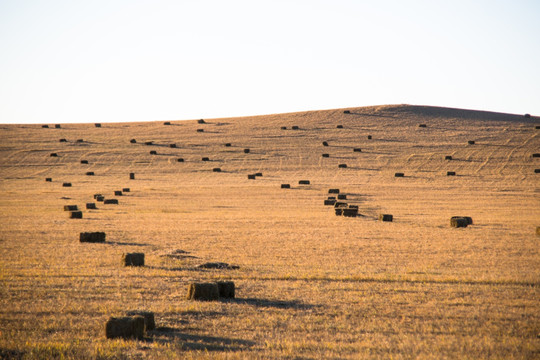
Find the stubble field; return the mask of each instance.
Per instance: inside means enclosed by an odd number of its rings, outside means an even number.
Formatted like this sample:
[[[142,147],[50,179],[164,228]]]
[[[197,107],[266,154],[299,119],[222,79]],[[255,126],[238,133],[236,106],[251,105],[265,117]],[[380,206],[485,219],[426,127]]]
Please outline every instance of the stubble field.
[[[30,125],[0,125],[0,358],[96,358],[103,359],[234,358],[279,358],[302,359],[327,358],[540,358],[540,237],[534,233],[540,222],[540,159],[531,155],[540,152],[540,120],[536,117],[418,106],[399,105],[372,107],[308,112],[230,119],[206,119],[204,124],[188,121],[134,123],[64,124],[59,129]],[[144,341],[106,339],[104,329],[107,319],[135,309],[155,312],[157,329],[146,334]],[[210,302],[186,301],[187,287],[191,281],[233,280],[237,286],[236,299]],[[361,216],[354,218],[335,216],[333,206],[324,206],[330,188],[339,188],[348,203],[358,205]],[[145,252],[146,267],[131,268],[120,265],[123,252]],[[79,232],[102,231],[108,235],[105,244],[80,244]],[[196,266],[213,260],[240,266],[237,270],[204,270]],[[84,209],[96,193],[119,200],[118,206],[97,202],[97,210]],[[472,216],[474,224],[466,228],[450,228],[450,216]],[[74,204],[83,209],[83,219],[70,219],[62,206]],[[394,222],[377,221],[381,213],[394,215]],[[259,172],[263,175],[249,181],[247,175]],[[131,188],[121,196],[114,196],[114,191]],[[298,185],[299,180],[310,180],[311,185]],[[286,182],[292,189],[280,188]]]

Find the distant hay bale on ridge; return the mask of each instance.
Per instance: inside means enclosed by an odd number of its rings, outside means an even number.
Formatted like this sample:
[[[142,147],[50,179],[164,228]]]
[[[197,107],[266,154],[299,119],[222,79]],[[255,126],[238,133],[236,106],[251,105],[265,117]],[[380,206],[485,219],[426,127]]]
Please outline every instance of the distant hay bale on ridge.
[[[122,255],[122,262],[124,266],[132,266],[137,267],[144,266],[145,264],[145,254],[143,253],[127,253]]]
[[[452,217],[450,221],[450,226],[456,228],[462,228],[460,227],[466,228],[468,225],[468,220],[462,217]]]
[[[456,174],[456,172],[452,171],[447,171],[447,176],[455,176]]]
[[[117,204],[115,205],[119,204],[119,203],[118,199],[104,199],[104,204]]]
[[[299,185],[310,185],[310,181],[308,180],[300,180],[299,183]]]
[[[281,188],[284,189],[289,189],[291,188],[290,184],[281,184]]]
[[[404,173],[398,172],[396,174],[395,172],[395,177],[404,177]]]
[[[96,204],[94,203],[86,203],[86,209],[97,209]]]
[[[449,155],[447,155],[446,157],[445,155],[445,160],[453,160],[453,157]]]
[[[338,168],[347,168],[347,164],[338,164]]]
[[[65,210],[63,211],[76,211],[78,210],[78,206],[76,205],[64,205],[63,209]]]
[[[379,214],[379,221],[388,222],[393,222],[393,215],[389,214]]]
[[[329,189],[328,192],[330,194],[338,194],[340,193],[340,189],[332,188],[334,189]]]
[[[105,242],[106,238],[106,236],[105,232],[81,232],[80,235],[80,242],[97,243]]]
[[[83,214],[82,211],[71,211],[69,214],[69,218],[72,219],[81,219],[83,218]]]

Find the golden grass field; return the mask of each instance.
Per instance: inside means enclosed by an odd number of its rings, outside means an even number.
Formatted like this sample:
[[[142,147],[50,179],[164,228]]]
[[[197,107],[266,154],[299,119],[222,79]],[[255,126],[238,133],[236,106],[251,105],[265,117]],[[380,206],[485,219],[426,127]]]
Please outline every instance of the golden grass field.
[[[540,152],[540,119],[536,117],[432,107],[397,105],[359,108],[306,112],[240,118],[206,119],[206,125],[191,121],[128,123],[71,124],[45,129],[38,125],[0,125],[0,358],[135,359],[205,358],[232,359],[357,359],[361,358],[540,359],[540,237],[535,232],[540,223],[540,162],[531,155]],[[154,311],[158,328],[141,341],[105,339],[106,319],[135,309]],[[236,299],[211,302],[185,300],[189,282],[228,279],[236,282]],[[362,217],[348,218],[335,216],[332,206],[323,206],[329,188],[339,188],[351,204],[357,204]],[[120,265],[123,252],[145,252],[146,267],[130,268]],[[79,243],[79,232],[106,231],[106,244]],[[219,261],[241,266],[239,270],[202,270],[196,266],[207,261]],[[97,210],[84,209],[96,193],[119,199],[119,206],[97,202]],[[451,215],[472,216],[474,224],[466,228],[450,228]],[[70,219],[62,206],[74,204],[83,209],[83,219]],[[378,222],[379,213],[393,214],[394,222]],[[127,187],[132,191],[116,197],[114,191]],[[262,171],[263,176],[249,181],[247,175]],[[291,183],[291,189],[280,189],[281,183]],[[299,185],[298,180],[310,180],[311,185]],[[403,179],[394,177],[395,172],[405,172]]]

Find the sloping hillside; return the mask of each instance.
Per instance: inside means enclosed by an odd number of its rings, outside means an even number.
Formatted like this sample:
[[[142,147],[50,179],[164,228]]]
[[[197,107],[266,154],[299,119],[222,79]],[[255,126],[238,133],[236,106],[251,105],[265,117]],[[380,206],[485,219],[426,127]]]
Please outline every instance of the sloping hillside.
[[[227,357],[238,358],[481,357],[520,358],[537,356],[540,351],[540,258],[536,228],[540,223],[540,156],[540,118],[518,115],[422,106],[392,105],[235,118],[135,123],[64,124],[0,126],[0,238],[2,293],[0,300],[0,354],[5,357],[91,357],[114,358]],[[154,311],[158,329],[147,334],[145,341],[106,340],[104,330],[107,319],[133,309]],[[216,302],[186,301],[188,283],[230,279],[236,283],[236,299]],[[345,203],[358,206],[358,217],[335,216],[334,206],[323,205],[330,189],[339,189]],[[122,253],[145,252],[145,268],[129,268],[121,265]],[[105,231],[108,241],[103,244],[80,244],[79,232]],[[450,216],[472,216],[473,224],[465,228],[450,228]],[[235,270],[197,268],[205,262],[224,262],[240,266]],[[64,205],[77,205],[84,218],[70,219]],[[94,194],[119,200],[117,205],[95,201]],[[393,214],[393,222],[378,221],[379,214]],[[92,201],[98,209],[84,208]],[[129,188],[120,195],[113,192]]]

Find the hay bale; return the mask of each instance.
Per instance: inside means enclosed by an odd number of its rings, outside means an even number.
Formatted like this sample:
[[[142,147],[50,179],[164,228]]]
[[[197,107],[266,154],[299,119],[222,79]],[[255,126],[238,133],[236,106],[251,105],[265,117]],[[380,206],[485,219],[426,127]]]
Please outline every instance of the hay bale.
[[[256,178],[255,174],[248,174],[247,176],[249,180],[255,180]]]
[[[98,199],[96,198],[102,196],[102,194],[94,194],[93,197],[94,199]]]
[[[291,188],[290,184],[281,184],[281,188],[284,189],[289,189]]]
[[[342,129],[343,129],[343,125],[337,125],[337,127],[335,128]]]
[[[330,200],[336,200],[336,197],[334,196],[328,196],[327,199]]]
[[[358,213],[358,208],[356,207],[352,207],[352,206],[348,208],[344,208],[342,212],[342,215],[346,217],[357,217]]]
[[[531,115],[528,113],[527,113],[523,115],[525,116],[523,117],[527,118],[531,118]]]
[[[100,202],[104,202],[104,196],[102,195],[97,196],[96,199],[95,197],[96,201]]]
[[[207,157],[202,157],[202,161],[204,162],[209,161],[211,160]]]
[[[69,218],[72,219],[82,219],[83,217],[82,211],[71,211],[69,214]]]
[[[63,138],[59,139],[59,142],[67,142],[67,139]]]
[[[144,319],[145,326],[145,330],[148,331],[154,330],[156,326],[155,323],[155,317],[153,312],[147,311],[137,310],[133,310],[131,311],[127,311],[126,314],[128,316],[142,316]]]
[[[83,164],[88,164],[88,160],[81,160],[80,163]]]
[[[310,181],[308,180],[300,180],[299,183],[299,185],[310,185]]]
[[[97,243],[105,242],[106,238],[106,236],[105,232],[81,232],[80,235],[80,242]]]
[[[540,169],[536,169],[535,168],[534,173],[540,173]]]
[[[282,130],[287,130],[287,127],[286,126],[282,126],[281,129]]]
[[[204,129],[197,129],[196,131],[201,133],[204,132]]]
[[[89,176],[93,176],[96,174],[92,171],[90,171],[85,173],[87,174],[85,175]]]
[[[334,207],[337,208],[343,208],[348,207],[348,204],[345,202],[341,202],[337,201],[336,203],[335,201]]]
[[[49,128],[49,126],[47,125],[42,125],[42,128]]]
[[[82,139],[78,139],[77,138],[76,143],[82,143],[85,141]]]
[[[447,176],[455,176],[456,174],[456,172],[452,171],[447,171]]]
[[[345,200],[347,199],[347,195],[345,194],[338,194],[337,198],[340,200]]]
[[[445,160],[453,160],[453,157],[449,155],[447,155],[446,157],[445,155]]]
[[[188,287],[187,300],[193,300],[210,301],[219,299],[219,288],[217,283],[191,283]]]
[[[351,114],[350,110],[344,110],[343,113],[346,114]]]
[[[355,148],[354,147],[353,152],[361,152],[362,151],[361,148]]]
[[[218,281],[217,284],[219,293],[219,297],[224,298],[235,298],[235,286],[234,282],[230,281]]]
[[[536,125],[538,126],[535,126],[535,129],[540,129],[540,125]]]
[[[114,317],[109,318],[106,324],[105,330],[106,338],[111,339],[117,338],[128,339],[137,339],[142,340],[144,337],[145,321],[143,316],[136,315],[138,316],[131,316],[118,318]]]
[[[146,141],[145,144],[146,145],[148,146],[153,145],[153,141]]]
[[[358,209],[358,205],[349,205],[348,208],[354,209]]]
[[[56,129],[61,128],[61,125],[59,124],[55,124],[55,128],[58,128]]]
[[[135,173],[130,173],[129,176],[130,179],[135,179]]]
[[[330,194],[338,194],[340,193],[340,189],[329,189],[328,192]]]
[[[184,162],[184,159],[183,158],[179,158],[178,157],[177,162]]]
[[[65,187],[72,187],[72,184],[68,182],[64,182],[62,186]]]
[[[372,139],[372,135],[368,135],[367,138],[367,139],[371,140]]]
[[[137,267],[144,266],[145,264],[145,254],[143,253],[127,253],[122,255],[122,263],[126,266],[132,266]]]
[[[230,143],[225,143],[225,147],[230,147],[233,145]]]
[[[122,192],[130,192],[130,188],[124,188],[123,187]]]
[[[329,158],[329,154],[325,153],[324,154],[323,152],[322,157]]]
[[[462,217],[452,217],[450,221],[450,225],[451,227],[460,228],[462,227],[465,228],[468,226],[468,220]]]
[[[392,222],[393,220],[393,215],[389,214],[379,214],[379,221],[388,222]]]
[[[58,154],[56,153],[50,153],[50,157],[58,157]]]
[[[221,168],[213,168],[213,170],[211,171],[216,172],[221,172],[222,171]]]
[[[65,210],[63,211],[76,211],[78,210],[78,206],[76,205],[64,205],[63,209]]]
[[[46,178],[45,181],[48,182],[52,182],[52,178]]]
[[[135,144],[133,143],[137,143],[136,139],[132,139],[131,138],[130,143]]]
[[[86,203],[86,209],[97,209],[96,204],[94,203]]]
[[[338,168],[347,168],[347,164],[338,164]]]
[[[292,126],[292,130],[299,130],[299,126]]]
[[[428,126],[425,124],[419,124],[418,127],[421,128],[425,128]]]
[[[248,153],[250,153],[250,149],[248,148],[246,148],[242,151],[247,154]]]
[[[118,199],[105,199],[104,202],[104,204],[119,204]]]
[[[122,194],[123,196],[122,191],[114,191],[114,195],[117,196],[122,196]]]
[[[466,220],[467,224],[468,225],[472,225],[473,223],[472,217],[464,216],[455,216],[451,217],[451,219],[458,218],[462,218]]]
[[[254,174],[255,176],[262,177],[263,175],[263,173],[262,172],[258,172]]]
[[[475,143],[475,141],[473,140],[469,140],[468,143],[470,145],[474,145]]]
[[[164,122],[163,125],[171,125],[171,123],[167,121],[168,122]]]
[[[169,144],[169,147],[172,148],[177,148],[177,145],[173,143],[174,144]]]
[[[199,124],[205,124],[206,123],[204,119],[200,119],[196,122]]]
[[[149,152],[151,156],[152,155],[157,155],[157,151],[153,150]]]
[[[403,173],[397,172],[399,173],[395,173],[395,177],[404,177],[404,173]]]
[[[345,208],[338,207],[340,208],[335,208],[335,215],[338,216],[342,216],[343,212],[343,209]]]
[[[535,158],[540,157],[540,153],[533,153],[532,156],[532,158]]]
[[[328,142],[327,141],[323,141],[322,144],[322,145],[326,147],[329,146]]]
[[[326,199],[328,200],[324,200],[324,206],[333,206],[336,202],[336,200],[334,199]]]
[[[95,127],[97,128],[101,128],[102,125],[99,123],[95,123]]]

